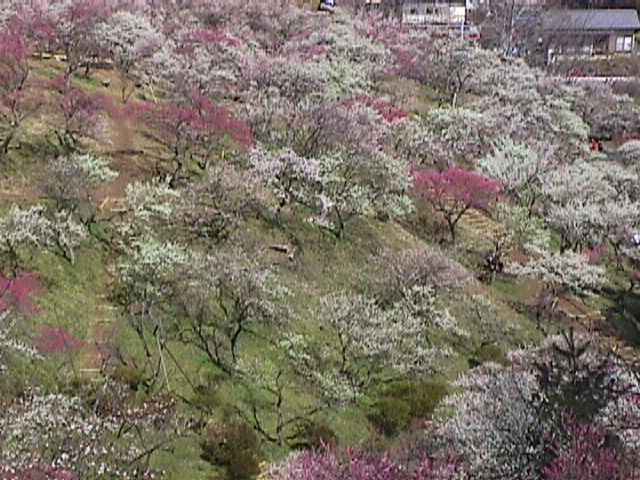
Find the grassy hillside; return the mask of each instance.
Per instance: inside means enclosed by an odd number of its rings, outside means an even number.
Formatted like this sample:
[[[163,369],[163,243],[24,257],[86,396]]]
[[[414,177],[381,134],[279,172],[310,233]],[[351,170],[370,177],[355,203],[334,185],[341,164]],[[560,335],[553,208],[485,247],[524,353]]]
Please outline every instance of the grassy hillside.
[[[232,13],[219,9],[137,20],[161,39],[127,71],[116,68],[79,69],[65,78],[70,62],[25,58],[35,108],[26,115],[0,164],[1,264],[5,289],[1,293],[0,400],[19,421],[0,423],[9,440],[0,444],[0,479],[5,468],[26,472],[63,458],[49,446],[64,437],[66,420],[43,414],[45,427],[29,425],[29,404],[38,400],[85,426],[97,421],[92,435],[69,433],[69,454],[57,465],[85,478],[146,478],[152,472],[169,479],[256,478],[258,463],[279,461],[293,449],[331,443],[380,451],[397,443],[418,419],[434,419],[444,397],[461,391],[455,380],[477,365],[509,364],[511,351],[537,345],[547,337],[569,329],[596,332],[631,359],[640,343],[637,287],[627,279],[637,267],[637,253],[600,218],[588,240],[552,209],[566,206],[554,182],[568,166],[603,161],[587,149],[588,130],[608,119],[638,114],[632,99],[600,91],[611,102],[606,112],[583,109],[590,91],[545,83],[542,72],[458,42],[409,31],[383,21],[283,7],[268,17],[261,7],[234,5]],[[622,190],[632,209],[638,205],[637,165],[621,162],[621,172],[593,180]],[[419,184],[417,171],[436,177],[450,171],[467,179],[462,187]],[[568,253],[579,258],[567,266],[526,268],[536,261]],[[522,182],[508,174],[533,163],[544,157],[543,169]],[[500,172],[479,161],[501,156],[514,164]],[[637,212],[620,220],[619,230],[637,227]],[[531,151],[512,154],[504,138],[519,142]],[[492,251],[505,265],[491,272],[486,257]],[[25,461],[28,449],[38,451],[40,466]],[[133,95],[123,103],[122,81],[131,83]],[[20,441],[22,427],[41,440]],[[485,195],[493,176],[498,194]],[[92,458],[109,466],[98,472]],[[44,210],[22,215],[38,203]]]

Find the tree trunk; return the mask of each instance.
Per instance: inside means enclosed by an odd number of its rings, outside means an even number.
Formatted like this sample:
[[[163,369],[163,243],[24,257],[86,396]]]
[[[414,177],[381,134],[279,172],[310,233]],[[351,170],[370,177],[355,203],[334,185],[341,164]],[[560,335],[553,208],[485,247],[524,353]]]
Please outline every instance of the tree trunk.
[[[337,222],[337,227],[336,236],[339,240],[344,238],[344,227],[345,229],[344,222],[340,211],[337,207],[333,207],[336,214]]]
[[[0,148],[0,152],[2,156],[6,156],[8,153],[10,143],[12,138],[12,134],[8,134],[3,140],[1,145]]]
[[[8,155],[9,147],[11,142],[15,136],[18,127],[16,123],[7,134],[5,138],[4,138],[0,147],[0,153],[4,156]]]
[[[451,238],[452,244],[455,244],[456,239],[456,235],[455,228],[457,222],[456,222],[452,219],[449,217],[447,217],[447,222]]]

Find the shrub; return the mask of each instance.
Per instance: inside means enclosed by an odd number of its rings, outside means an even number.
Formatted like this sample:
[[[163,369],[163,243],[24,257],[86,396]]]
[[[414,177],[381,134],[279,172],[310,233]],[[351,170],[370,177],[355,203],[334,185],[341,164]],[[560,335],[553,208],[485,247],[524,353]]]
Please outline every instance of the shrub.
[[[296,434],[296,441],[293,447],[300,448],[318,449],[325,445],[333,446],[337,444],[337,435],[332,429],[325,424],[317,421],[310,420],[302,424]]]
[[[210,463],[225,466],[228,480],[242,480],[251,478],[257,474],[259,464],[258,460],[259,440],[253,429],[245,423],[234,421],[226,425],[220,426],[210,426],[205,433],[205,437],[201,443],[202,453],[202,458]]]
[[[391,436],[410,426],[413,420],[430,418],[435,408],[446,394],[447,389],[445,384],[436,382],[397,382],[383,389],[373,401],[366,414],[369,421],[384,435]]]
[[[631,164],[635,164],[640,162],[640,140],[630,140],[621,145],[618,149],[618,153],[622,160],[627,163]]]

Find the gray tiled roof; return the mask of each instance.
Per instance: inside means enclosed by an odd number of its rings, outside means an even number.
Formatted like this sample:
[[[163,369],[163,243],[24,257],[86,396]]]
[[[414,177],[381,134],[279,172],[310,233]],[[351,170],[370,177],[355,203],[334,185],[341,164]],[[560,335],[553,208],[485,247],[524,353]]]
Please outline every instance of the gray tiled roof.
[[[632,9],[595,9],[585,10],[572,9],[568,10],[551,10],[544,13],[542,17],[543,28],[553,30],[640,30],[640,21],[636,10]]]

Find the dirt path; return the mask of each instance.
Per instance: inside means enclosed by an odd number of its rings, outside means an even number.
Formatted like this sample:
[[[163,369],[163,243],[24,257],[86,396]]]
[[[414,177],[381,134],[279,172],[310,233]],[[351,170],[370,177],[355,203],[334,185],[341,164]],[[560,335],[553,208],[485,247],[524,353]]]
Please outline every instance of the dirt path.
[[[111,120],[112,136],[113,142],[112,149],[104,153],[110,158],[111,167],[118,172],[118,177],[113,181],[102,187],[98,192],[97,198],[99,202],[103,202],[106,198],[115,199],[124,197],[127,185],[132,182],[135,178],[139,178],[142,169],[138,155],[130,153],[135,151],[135,143],[134,132],[130,123],[127,119]]]
[[[82,356],[80,371],[84,379],[93,380],[97,380],[101,379],[106,370],[108,363],[112,356],[112,350],[114,335],[114,329],[117,324],[118,316],[116,307],[111,304],[107,298],[106,294],[102,294],[94,310],[88,317],[88,333],[84,350]],[[108,291],[106,284],[103,291]]]

